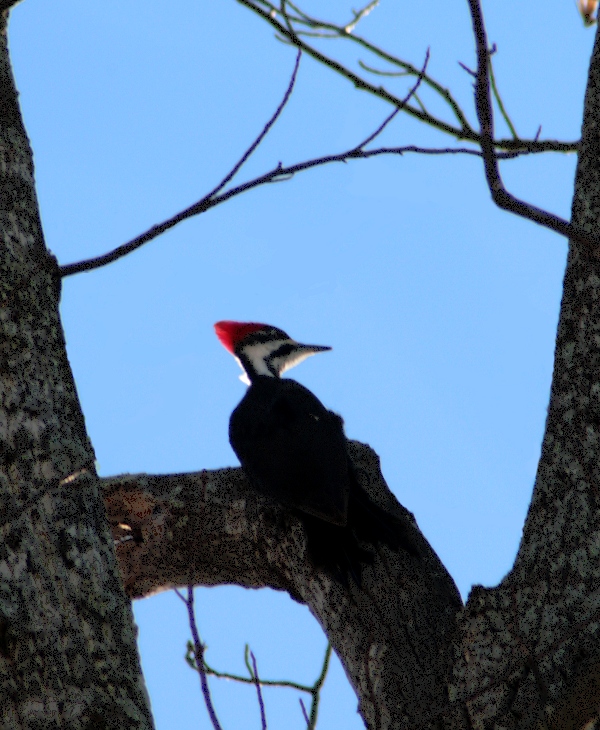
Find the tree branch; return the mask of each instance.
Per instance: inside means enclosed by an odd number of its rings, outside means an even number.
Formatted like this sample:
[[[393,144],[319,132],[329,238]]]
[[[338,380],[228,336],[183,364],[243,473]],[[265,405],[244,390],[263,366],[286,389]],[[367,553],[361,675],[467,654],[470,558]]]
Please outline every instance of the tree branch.
[[[319,158],[285,168],[280,165],[267,173],[224,193],[218,194],[235,176],[264,138],[280,115],[292,92],[301,55],[299,50],[292,76],[284,97],[276,111],[257,138],[231,170],[215,188],[196,203],[163,222],[154,226],[139,236],[106,254],[79,262],[60,267],[60,273],[62,277],[93,270],[109,264],[131,253],[184,220],[203,213],[233,197],[265,183],[282,181],[290,178],[297,172],[333,162],[393,153],[391,148],[365,152],[364,147],[380,135],[395,116],[408,102],[420,85],[429,60],[429,52],[427,52],[422,71],[413,86],[399,105],[383,122],[377,129],[358,145],[343,153]],[[442,152],[412,147],[396,148],[395,153],[409,152],[438,153]]]
[[[267,726],[264,703],[262,694],[261,683],[258,672],[256,660],[254,653],[250,652],[252,663],[252,674],[253,682],[256,688],[257,694],[257,698],[259,706],[261,718],[261,730],[267,730]]]
[[[280,506],[257,494],[249,485],[241,469],[224,469],[193,474],[153,476],[133,475],[102,480],[104,496],[125,589],[131,597],[140,597],[181,585],[212,585],[230,583],[251,587],[268,587],[288,591],[295,600],[307,604],[325,631],[342,662],[359,697],[361,712],[366,722],[373,722],[377,708],[399,722],[422,717],[423,706],[431,714],[443,712],[447,706],[446,688],[455,615],[462,605],[456,587],[433,551],[414,526],[414,537],[423,556],[420,561],[404,553],[394,553],[384,546],[377,547],[374,565],[363,567],[361,591],[352,583],[344,588],[310,563],[301,521]],[[404,515],[410,530],[413,523],[411,515],[398,504],[383,482],[377,457],[369,448],[349,441],[349,447],[361,484],[382,507]]]
[[[494,123],[490,87],[490,55],[481,6],[479,0],[467,0],[471,15],[477,55],[477,72],[475,86],[475,102],[477,115],[480,126],[480,143],[487,183],[493,200],[500,208],[527,219],[596,250],[600,247],[600,240],[583,229],[558,216],[518,199],[506,190],[500,174],[494,140]]]
[[[282,37],[350,81],[357,87],[397,106],[398,99],[383,87],[370,84],[367,80],[356,75],[351,70],[301,41],[302,31],[295,32],[277,20],[278,15],[283,16],[280,8],[267,0],[236,0],[241,4],[256,13],[269,23]],[[353,25],[338,25],[319,20],[303,12],[295,5],[287,0],[286,4],[296,12],[297,16],[284,15],[290,23],[296,22],[312,28],[320,28],[331,33],[331,37],[353,42],[379,58],[401,69],[409,76],[419,76],[419,69],[412,64],[372,44],[365,39],[355,35],[349,28]],[[441,84],[425,73],[423,83],[441,97],[450,109],[459,123],[459,128],[449,125],[424,111],[409,105],[403,110],[429,125],[458,139],[479,143],[479,135],[467,121],[465,113],[449,91]],[[577,152],[578,142],[561,142],[554,140],[527,140],[510,138],[495,140],[496,149],[508,150],[525,149],[531,151]],[[359,60],[359,64],[368,71],[379,75],[386,73],[376,71]],[[374,3],[367,7],[373,10]]]
[[[600,532],[600,461],[598,431],[600,420],[597,329],[600,318],[600,275],[597,258],[571,238],[556,345],[551,397],[534,490],[514,567],[497,588],[475,587],[460,618],[452,683],[449,690],[456,703],[465,703],[471,727],[534,727],[578,730],[597,715],[600,698],[600,621],[598,539]],[[600,226],[600,164],[598,156],[598,120],[600,116],[600,38],[597,34],[586,94],[583,130],[573,204],[573,229],[597,232]],[[487,44],[479,2],[469,0],[478,49],[477,108],[485,144],[484,157],[490,186],[496,183],[490,138],[493,133],[493,120],[487,78]]]
[[[212,585],[232,583],[249,587],[268,587],[288,591],[295,600],[307,604],[327,634],[359,697],[361,714],[369,726],[376,726],[376,715],[389,718],[381,727],[468,728],[465,712],[478,727],[488,718],[497,717],[500,724],[520,718],[526,724],[539,715],[581,718],[582,713],[572,711],[574,702],[587,709],[598,691],[588,686],[600,678],[600,609],[597,598],[597,561],[589,566],[585,559],[565,565],[564,558],[587,543],[593,552],[598,532],[596,512],[586,511],[594,527],[577,536],[577,549],[561,534],[562,518],[556,531],[548,535],[549,516],[543,502],[532,506],[515,568],[497,589],[474,588],[464,611],[453,581],[412,521],[412,516],[394,500],[380,474],[378,459],[368,447],[349,441],[349,447],[361,484],[380,505],[403,516],[413,527],[422,560],[378,547],[374,565],[363,567],[363,587],[341,586],[310,564],[300,520],[281,507],[254,492],[240,468],[176,475],[129,475],[100,480],[125,588],[133,599],[180,585]],[[592,693],[587,701],[576,699],[583,690]],[[540,617],[532,625],[527,616]]]
[[[292,73],[291,78],[282,100],[273,115],[267,123],[257,138],[225,177],[205,198],[210,199],[217,195],[234,177],[247,161],[266,136],[281,114],[288,102],[294,87],[301,58],[302,52],[300,48],[297,53],[295,64]]]
[[[188,584],[187,591],[187,599],[178,589],[174,589],[176,594],[186,606],[190,628],[192,634],[195,660],[200,678],[202,692],[206,707],[214,730],[222,730],[221,726],[215,711],[205,669],[204,655],[205,651],[205,646],[201,641],[197,627],[195,616],[193,586]]]
[[[484,48],[486,66],[478,65],[476,88],[476,108],[482,131],[479,135],[466,126],[466,120],[447,91],[429,77],[426,72],[429,56],[428,49],[423,67],[419,69],[376,48],[363,39],[352,36],[348,30],[310,18],[291,3],[286,3],[300,15],[292,18],[287,14],[284,1],[279,10],[265,0],[237,0],[264,17],[299,49],[291,79],[282,101],[257,138],[231,170],[215,188],[197,202],[124,244],[103,255],[60,267],[62,277],[93,270],[104,266],[126,256],[181,222],[202,213],[240,194],[267,183],[289,180],[298,172],[334,162],[345,162],[351,159],[365,159],[386,154],[418,153],[423,154],[463,154],[483,156],[487,179],[493,199],[498,206],[594,248],[600,243],[586,232],[557,216],[519,200],[507,192],[502,183],[497,164],[499,159],[511,159],[520,155],[548,151],[573,151],[578,144],[553,141],[519,140],[496,89],[496,96],[502,112],[513,134],[513,139],[494,141],[492,108],[490,95],[489,58],[486,45],[478,46],[478,58]],[[292,28],[292,20],[316,27],[337,29],[341,37],[349,37],[383,58],[403,68],[406,74],[417,76],[416,82],[403,99],[393,97],[380,87],[378,91],[395,106],[394,110],[376,130],[358,145],[346,152],[324,156],[286,167],[280,165],[266,173],[225,192],[221,192],[239,171],[270,130],[288,101],[294,86],[302,49],[349,78],[362,88],[358,78],[330,59],[311,51]],[[415,94],[422,81],[443,97],[456,113],[463,126],[462,131],[452,127],[454,136],[480,144],[482,152],[468,148],[424,148],[413,145],[365,150],[366,145],[373,141],[399,112],[410,110],[409,100],[414,96],[420,107],[419,115],[429,124],[437,126]],[[479,44],[480,37],[487,44],[482,17],[474,18],[474,31]],[[364,9],[356,13],[352,29],[367,10],[371,11],[376,3],[371,3]],[[271,9],[269,14],[256,6],[256,1]],[[285,19],[285,26],[276,20],[277,12]],[[487,127],[481,122],[487,118]]]

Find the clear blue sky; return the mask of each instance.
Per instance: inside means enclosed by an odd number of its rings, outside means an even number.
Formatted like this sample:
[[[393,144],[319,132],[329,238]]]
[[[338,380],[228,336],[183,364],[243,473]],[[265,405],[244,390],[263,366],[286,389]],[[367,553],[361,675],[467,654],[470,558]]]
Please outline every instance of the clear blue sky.
[[[220,319],[260,320],[279,326],[300,340],[333,346],[333,351],[303,363],[292,374],[345,418],[348,436],[371,444],[380,455],[386,480],[401,502],[410,509],[466,597],[473,584],[495,585],[512,566],[532,488],[546,413],[566,243],[556,235],[495,209],[476,158],[428,158],[407,156],[325,167],[251,192],[182,225],[125,260],[64,281],[62,311],[70,358],[102,475],[130,472],[168,473],[237,464],[227,440],[228,415],[244,393],[235,362],[215,339],[211,324]],[[34,149],[38,190],[47,244],[62,264],[106,252],[200,198],[222,178],[274,111],[289,80],[295,52],[275,39],[269,27],[235,2],[98,2],[25,0],[12,11],[10,41],[26,126]],[[496,76],[518,131],[531,138],[542,123],[542,138],[576,139],[579,135],[586,70],[595,30],[585,30],[571,0],[485,2],[489,40],[497,43]],[[224,670],[243,671],[243,644],[250,642],[264,677],[312,681],[318,671],[326,640],[310,613],[282,594],[229,587],[197,590],[198,616],[210,663]],[[365,138],[391,110],[305,57],[293,97],[276,127],[239,177],[240,181],[273,167],[348,148]],[[453,90],[473,120],[471,80],[456,62],[475,63],[466,2],[401,3],[384,0],[358,31],[418,66],[431,48],[430,74]],[[209,726],[194,673],[182,661],[188,629],[182,604],[170,593],[135,604],[142,660],[159,730]],[[514,194],[569,217],[575,156],[551,155],[502,164],[505,181]],[[336,662],[324,690],[320,729],[360,729],[355,696]],[[261,727],[254,692],[212,680],[215,701],[225,727],[242,730]],[[296,694],[279,690],[265,695],[272,730],[304,727]],[[383,143],[447,145],[452,142],[400,115],[383,135]],[[311,3],[330,19],[350,20],[350,3]],[[366,56],[330,44],[327,48],[350,60]],[[401,94],[405,80],[384,80]]]

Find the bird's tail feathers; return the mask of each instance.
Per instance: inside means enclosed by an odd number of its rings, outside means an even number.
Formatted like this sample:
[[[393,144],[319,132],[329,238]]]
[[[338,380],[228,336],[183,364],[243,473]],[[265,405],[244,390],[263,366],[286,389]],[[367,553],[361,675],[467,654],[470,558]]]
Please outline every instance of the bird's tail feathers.
[[[415,542],[410,525],[403,516],[395,515],[385,510],[375,503],[360,485],[354,476],[352,483],[349,502],[349,524],[354,530],[359,539],[375,545],[382,543],[395,551],[404,551],[414,557],[420,557],[420,552]]]

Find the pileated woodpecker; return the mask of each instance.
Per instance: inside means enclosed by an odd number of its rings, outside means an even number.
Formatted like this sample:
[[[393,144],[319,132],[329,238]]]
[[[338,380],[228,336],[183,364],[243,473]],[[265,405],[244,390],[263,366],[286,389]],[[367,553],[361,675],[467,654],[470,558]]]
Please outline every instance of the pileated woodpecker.
[[[234,355],[244,372],[240,378],[250,386],[231,416],[229,430],[230,443],[252,485],[260,492],[288,506],[302,519],[306,530],[308,550],[315,564],[323,566],[334,577],[346,584],[348,572],[360,586],[360,563],[373,561],[373,553],[359,545],[359,539],[374,544],[381,541],[397,551],[400,547],[413,555],[419,555],[404,522],[376,505],[358,483],[348,454],[342,419],[324,406],[312,392],[292,379],[281,379],[279,375],[313,354],[332,349],[326,346],[299,344],[280,329],[265,324],[222,321],[215,324],[216,334],[226,349]]]

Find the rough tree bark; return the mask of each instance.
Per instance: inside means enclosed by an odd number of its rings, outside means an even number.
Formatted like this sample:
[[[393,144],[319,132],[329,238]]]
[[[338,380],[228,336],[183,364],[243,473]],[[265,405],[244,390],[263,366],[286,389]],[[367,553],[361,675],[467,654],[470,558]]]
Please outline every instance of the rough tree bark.
[[[45,249],[34,187],[32,155],[19,112],[7,51],[6,10],[0,15],[0,725],[3,729],[55,727],[84,728],[152,728],[152,723],[139,665],[130,605],[122,590],[93,463],[94,459],[67,359],[58,309],[60,282],[56,261]]]
[[[177,585],[235,583],[252,587],[271,586],[307,604],[328,634],[359,697],[361,713],[370,728],[579,728],[598,713],[600,702],[600,516],[598,509],[600,464],[600,252],[572,244],[567,265],[549,413],[534,493],[515,567],[496,589],[474,588],[464,608],[452,580],[406,512],[424,554],[421,560],[381,548],[373,565],[365,568],[363,590],[338,586],[309,564],[301,524],[278,506],[252,493],[240,469],[162,476],[137,475],[104,480],[102,486],[126,593],[135,598]],[[59,289],[55,262],[44,249],[34,193],[30,150],[20,119],[2,31],[0,50],[0,267],[0,531],[0,713],[3,728],[40,727],[61,723],[75,728],[150,727],[133,636],[130,612],[120,587],[93,467],[93,458],[66,357],[57,308]],[[573,208],[574,222],[597,235],[600,210],[600,47],[597,39],[591,64]],[[387,509],[403,511],[382,482],[377,457],[366,447],[352,443],[352,456],[365,487]]]

